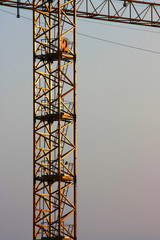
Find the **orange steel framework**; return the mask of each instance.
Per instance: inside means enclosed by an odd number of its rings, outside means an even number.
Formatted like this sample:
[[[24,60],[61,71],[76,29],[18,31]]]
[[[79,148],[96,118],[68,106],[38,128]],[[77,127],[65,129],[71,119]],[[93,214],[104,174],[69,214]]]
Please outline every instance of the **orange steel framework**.
[[[34,9],[33,14],[33,38],[34,52],[33,50],[34,67],[33,71],[34,75],[34,164],[34,203],[33,201],[34,209],[33,213],[34,217],[34,228],[33,239],[76,239],[76,208],[76,139],[76,46],[76,2],[63,0],[54,2],[58,10],[52,11],[53,1],[44,1],[34,0],[33,5]],[[66,8],[73,9],[73,16],[68,16],[66,12]],[[45,11],[39,10],[39,5],[41,5],[41,9],[45,9]]]
[[[33,240],[43,239],[50,240],[66,240],[77,239],[77,139],[76,130],[77,126],[76,119],[77,112],[76,87],[76,17],[86,18],[148,26],[155,27],[160,27],[160,4],[156,3],[137,1],[127,1],[101,0],[101,2],[93,0],[38,0],[6,1],[0,0],[0,6],[17,7],[17,17],[19,17],[19,8],[33,10],[33,100],[34,129],[33,185]]]

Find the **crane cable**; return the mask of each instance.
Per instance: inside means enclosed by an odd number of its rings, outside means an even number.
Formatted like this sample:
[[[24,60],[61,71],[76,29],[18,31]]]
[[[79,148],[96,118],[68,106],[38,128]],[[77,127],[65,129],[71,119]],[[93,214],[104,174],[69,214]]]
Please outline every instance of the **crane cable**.
[[[85,37],[90,38],[101,41],[106,42],[108,43],[117,45],[133,49],[142,51],[155,54],[159,54],[160,56],[160,52],[147,49],[143,48],[137,47],[134,46],[121,43],[109,40],[97,37],[82,33],[78,32],[77,33],[77,34]],[[16,16],[16,14],[5,10],[0,9],[0,11]],[[32,19],[27,17],[21,16],[21,18],[32,21]],[[156,33],[158,32],[153,31],[149,31],[145,30],[148,32]],[[105,25],[107,25],[106,23]],[[131,27],[130,29],[132,29]]]
[[[160,54],[160,52],[147,49],[133,46],[117,42],[104,39],[97,37],[96,37],[89,35],[77,32],[77,34],[90,38],[105,42],[121,46],[130,48],[143,51],[156,54]]]

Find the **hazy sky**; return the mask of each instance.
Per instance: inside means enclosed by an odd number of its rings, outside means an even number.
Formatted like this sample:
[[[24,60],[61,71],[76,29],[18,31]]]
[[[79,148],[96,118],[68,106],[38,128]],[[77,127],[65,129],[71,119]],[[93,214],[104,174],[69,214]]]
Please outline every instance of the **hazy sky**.
[[[77,35],[78,39],[77,47],[78,53],[78,240],[159,240],[160,234],[160,97],[160,54],[155,54],[107,43]],[[18,19],[14,16],[0,11],[0,103],[0,218],[0,240],[32,240],[32,21],[26,20],[22,18]],[[78,22],[78,32],[84,33],[101,38],[109,40],[160,52],[160,30],[151,28],[110,23],[102,24],[83,20]],[[31,17],[28,12],[20,11],[23,16]],[[14,10],[3,8],[8,11],[17,12]]]

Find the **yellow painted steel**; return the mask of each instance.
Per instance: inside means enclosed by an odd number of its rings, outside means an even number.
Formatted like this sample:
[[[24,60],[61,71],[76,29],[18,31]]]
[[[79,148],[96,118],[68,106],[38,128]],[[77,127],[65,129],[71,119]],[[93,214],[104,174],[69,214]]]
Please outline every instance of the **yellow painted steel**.
[[[66,0],[50,0],[46,1],[42,0],[23,0],[19,2],[7,0],[0,0],[0,5],[12,7],[18,7],[18,16],[20,8],[33,10],[33,117],[33,141],[34,145],[33,154],[33,240],[43,239],[50,240],[54,240],[77,239],[77,119],[77,79],[76,75],[77,71],[76,64],[76,17],[98,19],[98,20],[118,22],[147,26],[160,27],[160,4],[135,0],[125,1],[114,2],[113,0],[108,0],[100,2],[89,0],[84,1]],[[140,4],[141,8],[137,9]]]
[[[76,160],[75,156],[76,146],[74,142],[76,127],[76,107],[75,103],[76,95],[76,90],[75,80],[76,76],[74,72],[76,68],[76,47],[75,43],[76,29],[76,16],[68,16],[66,12],[69,9],[73,9],[76,14],[76,6],[74,1],[67,1],[63,0],[43,2],[35,0],[34,3],[34,49],[34,98],[34,122],[35,126],[34,135],[35,142],[34,149],[35,147],[34,167],[35,171],[34,176],[34,222],[33,220],[34,230],[33,239],[77,239],[76,222],[76,196],[75,192],[76,186]],[[62,46],[62,35],[69,40],[69,49],[66,54],[65,50]],[[53,11],[56,5],[58,9]],[[41,9],[39,12],[39,6]]]

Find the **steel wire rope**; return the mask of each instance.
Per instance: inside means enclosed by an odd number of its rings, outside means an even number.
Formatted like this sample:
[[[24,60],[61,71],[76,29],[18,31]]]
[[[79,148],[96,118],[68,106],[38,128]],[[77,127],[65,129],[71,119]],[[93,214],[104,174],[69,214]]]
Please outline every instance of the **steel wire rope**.
[[[97,37],[96,37],[82,33],[78,32],[77,34],[90,38],[98,40],[109,43],[125,47],[131,48],[137,50],[143,51],[156,54],[160,54],[160,52],[156,51],[143,48],[137,47],[130,45],[124,44],[122,43],[109,40]]]

